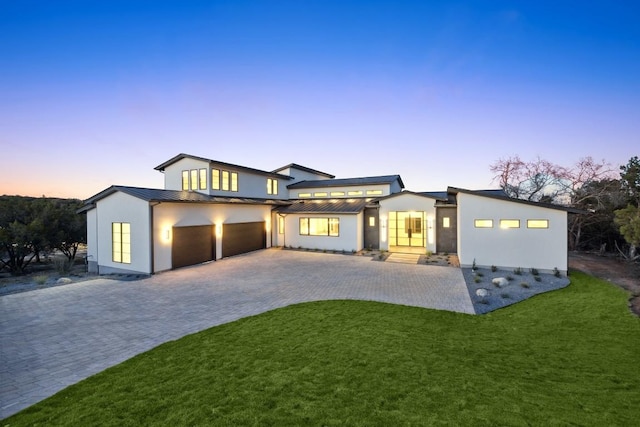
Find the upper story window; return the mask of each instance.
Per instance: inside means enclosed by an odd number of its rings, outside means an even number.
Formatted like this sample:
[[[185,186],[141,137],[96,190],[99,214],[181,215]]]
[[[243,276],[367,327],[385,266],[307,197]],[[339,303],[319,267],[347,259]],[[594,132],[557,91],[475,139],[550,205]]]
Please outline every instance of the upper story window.
[[[368,195],[381,195],[383,194],[382,190],[367,190],[366,193]]]
[[[183,170],[182,173],[182,190],[186,191],[189,190],[189,171],[187,170]]]
[[[203,190],[207,188],[207,169],[202,168],[204,169],[199,169],[199,190]]]
[[[277,195],[278,193],[278,180],[276,179],[268,178],[267,181],[267,194],[273,195]]]
[[[343,191],[333,191],[330,193],[332,197],[336,197],[345,196],[345,192]]]
[[[193,190],[197,190],[198,188],[198,170],[196,169],[192,169],[190,172],[190,189]]]
[[[315,192],[314,195],[314,197],[327,197],[328,193],[326,192]]]
[[[211,188],[214,190],[220,190],[220,170],[218,169],[212,169],[212,177]]]
[[[355,190],[357,191],[348,191],[348,195],[351,196],[359,196],[363,195],[363,191],[359,190]]]
[[[217,190],[238,192],[238,173],[224,170],[216,169],[211,169],[211,186],[212,190]]]
[[[298,196],[300,198],[309,198],[311,197],[311,193],[299,193]]]

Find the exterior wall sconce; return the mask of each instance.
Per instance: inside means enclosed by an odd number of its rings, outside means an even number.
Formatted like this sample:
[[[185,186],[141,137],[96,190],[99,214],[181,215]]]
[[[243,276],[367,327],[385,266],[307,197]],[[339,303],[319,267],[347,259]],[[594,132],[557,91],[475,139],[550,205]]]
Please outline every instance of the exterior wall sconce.
[[[165,240],[170,240],[171,236],[171,230],[168,228],[167,227],[164,231],[163,235]]]

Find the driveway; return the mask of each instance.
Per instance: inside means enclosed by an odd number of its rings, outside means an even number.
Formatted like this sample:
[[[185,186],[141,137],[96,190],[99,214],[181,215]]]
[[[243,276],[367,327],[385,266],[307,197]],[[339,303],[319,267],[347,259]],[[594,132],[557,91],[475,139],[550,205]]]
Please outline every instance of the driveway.
[[[143,280],[127,282],[101,278],[69,285],[0,297],[0,418],[4,418],[45,398],[72,384],[161,344],[207,328],[299,302],[341,299],[369,300],[467,313],[475,313],[460,269],[454,268],[376,262],[367,257],[336,255],[269,249],[206,264],[158,274]]]

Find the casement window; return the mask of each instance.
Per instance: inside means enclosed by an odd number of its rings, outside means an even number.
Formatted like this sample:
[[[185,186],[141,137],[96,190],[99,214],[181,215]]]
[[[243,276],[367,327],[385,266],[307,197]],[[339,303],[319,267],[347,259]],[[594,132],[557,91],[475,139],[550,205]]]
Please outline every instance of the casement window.
[[[268,178],[267,181],[267,194],[272,195],[277,195],[278,193],[278,180],[276,179]]]
[[[130,223],[113,222],[112,225],[112,258],[113,262],[131,264],[131,244]]]
[[[336,197],[345,196],[345,192],[343,191],[334,191],[329,194],[333,197]]]
[[[326,192],[315,192],[314,195],[314,197],[327,197],[328,193]]]
[[[229,191],[229,172],[227,171],[222,171],[222,190],[225,191]]]
[[[339,236],[339,218],[308,218],[304,217],[299,219],[299,235],[316,236],[328,236],[335,237]]]
[[[311,193],[299,193],[298,196],[300,198],[309,198],[311,197]]]
[[[278,219],[278,234],[284,234],[285,228],[285,218],[281,216],[279,216]]]
[[[187,170],[183,170],[182,173],[182,190],[186,191],[189,190],[189,171]]]
[[[212,177],[211,188],[214,190],[220,190],[220,170],[218,169],[212,169]]]
[[[199,169],[199,190],[203,190],[207,188],[207,169]]]
[[[236,192],[238,191],[238,176],[237,172],[232,172],[230,173],[231,177],[231,191]]]
[[[367,190],[366,193],[368,195],[381,195],[383,194],[382,190]]]
[[[545,229],[549,228],[549,220],[543,219],[531,219],[527,220],[527,228],[536,229]]]
[[[504,229],[515,228],[520,228],[520,220],[510,219],[501,219],[500,222],[500,228]]]
[[[475,228],[493,228],[493,220],[491,219],[476,219],[475,221],[474,219],[474,224]]]
[[[357,191],[348,191],[347,195],[348,194],[350,196],[359,196],[363,195],[363,191],[359,190],[355,190]]]
[[[198,182],[198,170],[196,169],[192,169],[190,172],[190,189],[193,190],[197,190]]]

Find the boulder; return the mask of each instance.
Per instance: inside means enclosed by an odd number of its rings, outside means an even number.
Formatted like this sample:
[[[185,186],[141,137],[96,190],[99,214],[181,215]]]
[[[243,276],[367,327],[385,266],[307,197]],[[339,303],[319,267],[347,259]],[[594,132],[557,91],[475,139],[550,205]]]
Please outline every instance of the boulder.
[[[483,288],[480,288],[476,290],[476,295],[481,298],[484,298],[489,295],[489,291],[487,289]]]
[[[501,277],[497,278],[494,278],[492,281],[493,284],[501,288],[506,286],[509,285],[509,281],[505,278]]]
[[[72,280],[70,278],[62,277],[55,282],[58,284],[68,284],[72,283]]]

